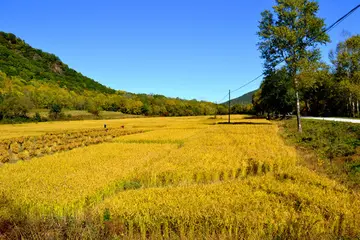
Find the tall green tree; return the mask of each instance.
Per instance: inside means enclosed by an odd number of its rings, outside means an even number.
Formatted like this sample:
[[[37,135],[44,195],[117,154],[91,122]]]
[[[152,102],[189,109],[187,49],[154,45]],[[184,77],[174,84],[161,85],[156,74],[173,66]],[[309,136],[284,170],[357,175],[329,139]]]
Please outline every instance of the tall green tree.
[[[339,89],[334,81],[329,67],[326,63],[320,62],[310,62],[303,64],[302,71],[298,76],[303,105],[302,112],[307,115],[316,116],[341,116],[342,108],[338,101],[338,97],[341,93],[340,89]]]
[[[254,110],[257,114],[263,115],[265,111],[266,108],[262,102],[261,95],[263,94],[261,93],[262,91],[260,87],[253,95],[252,98],[252,103]]]
[[[268,74],[265,78],[261,86],[261,99],[263,106],[268,113],[272,112],[283,115],[285,117],[286,114],[293,111],[293,106],[295,101],[295,97],[291,81],[289,81],[289,76],[285,68]]]
[[[339,43],[335,51],[331,51],[330,58],[334,66],[334,70],[335,80],[339,83],[341,87],[346,89],[345,98],[346,96],[347,107],[349,115],[353,117],[359,115],[360,83],[360,35],[356,35],[349,38],[343,42]]]
[[[265,61],[264,65],[266,74],[273,71],[278,64],[285,62],[289,76],[292,81],[295,90],[298,131],[302,132],[300,112],[299,83],[297,76],[301,71],[301,65],[302,61],[318,61],[320,58],[320,52],[318,48],[318,44],[324,44],[329,42],[329,36],[323,31],[325,24],[323,19],[316,17],[320,7],[316,1],[308,0],[276,0],[276,4],[271,11],[267,10],[261,13],[262,18],[260,22],[258,34],[260,38],[258,45],[261,52],[261,56]]]

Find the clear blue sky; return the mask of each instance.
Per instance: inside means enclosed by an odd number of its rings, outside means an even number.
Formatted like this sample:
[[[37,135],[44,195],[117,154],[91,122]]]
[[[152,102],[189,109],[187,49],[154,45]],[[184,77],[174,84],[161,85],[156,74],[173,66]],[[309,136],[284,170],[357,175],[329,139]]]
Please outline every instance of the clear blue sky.
[[[238,0],[98,0],[62,0],[58,1],[46,0],[0,0],[0,30],[14,33],[32,46],[57,55],[64,62],[76,70],[112,88],[137,93],[155,93],[173,97],[214,101],[220,100],[230,89],[235,89],[262,73],[262,63],[256,45],[258,40],[256,33],[261,11],[268,9],[274,4],[273,0],[242,1]],[[360,2],[355,0],[320,0],[320,16],[326,19],[328,26]],[[354,35],[360,33],[360,11],[358,11],[330,33],[333,42],[323,49],[324,60],[328,59],[328,51],[335,47],[337,42],[344,39],[343,29]],[[235,97],[257,88],[262,80],[260,79],[233,95]]]

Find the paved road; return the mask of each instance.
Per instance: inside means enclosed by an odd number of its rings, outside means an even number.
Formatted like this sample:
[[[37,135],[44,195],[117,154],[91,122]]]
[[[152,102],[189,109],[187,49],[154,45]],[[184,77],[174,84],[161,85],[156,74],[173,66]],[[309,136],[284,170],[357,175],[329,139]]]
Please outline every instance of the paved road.
[[[301,118],[306,119],[323,120],[330,121],[345,122],[356,123],[360,124],[360,119],[341,118],[325,117],[303,117]]]

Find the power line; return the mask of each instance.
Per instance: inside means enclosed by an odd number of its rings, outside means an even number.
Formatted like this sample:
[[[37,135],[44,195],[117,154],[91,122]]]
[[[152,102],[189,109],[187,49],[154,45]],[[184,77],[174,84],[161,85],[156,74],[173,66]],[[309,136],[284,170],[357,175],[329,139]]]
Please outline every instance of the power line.
[[[327,32],[330,31],[338,25],[352,14],[359,8],[360,8],[360,4],[358,5],[351,10],[346,14],[339,19],[334,23],[323,31],[323,32]]]
[[[220,103],[230,94],[228,92],[222,99],[217,102]]]
[[[238,88],[230,92],[232,93],[237,91],[241,89],[246,86],[262,77],[264,74],[262,74],[260,75],[254,79],[245,84]]]
[[[350,11],[340,18],[335,22],[328,27],[321,32],[324,33],[325,33],[330,31],[340,24],[342,22],[351,15],[359,8],[360,8],[360,4],[358,5],[352,9]],[[237,91],[243,88],[253,82],[257,80],[263,76],[264,74],[263,72],[262,74],[250,81],[238,88],[230,92],[232,93]],[[220,102],[226,98],[229,94],[228,94],[219,101]],[[284,60],[277,64],[278,65],[285,61]]]
[[[237,91],[253,82],[257,80],[265,74],[262,74],[260,75],[254,79],[245,84],[238,88],[232,91],[229,92],[231,93],[235,92]],[[228,93],[219,101],[217,102],[220,103],[230,94]]]

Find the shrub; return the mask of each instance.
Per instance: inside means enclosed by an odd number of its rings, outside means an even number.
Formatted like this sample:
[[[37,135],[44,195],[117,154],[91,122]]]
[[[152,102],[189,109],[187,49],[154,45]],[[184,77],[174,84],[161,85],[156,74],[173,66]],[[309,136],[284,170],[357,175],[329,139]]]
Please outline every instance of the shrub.
[[[37,112],[36,112],[33,118],[33,121],[37,122],[41,122],[42,120],[41,115]]]
[[[49,117],[52,119],[58,119],[62,117],[63,116],[62,111],[62,106],[59,104],[52,104],[50,107],[49,113]]]

